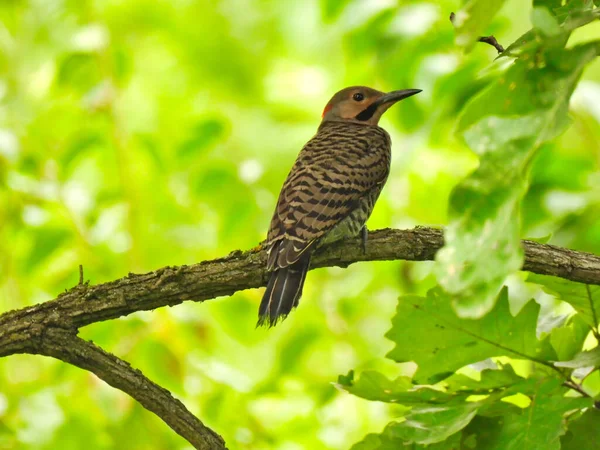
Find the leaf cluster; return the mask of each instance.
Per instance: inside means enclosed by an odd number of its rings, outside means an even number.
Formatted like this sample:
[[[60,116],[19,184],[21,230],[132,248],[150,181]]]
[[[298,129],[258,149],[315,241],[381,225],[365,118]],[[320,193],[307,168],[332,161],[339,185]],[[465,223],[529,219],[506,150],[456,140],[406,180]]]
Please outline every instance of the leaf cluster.
[[[479,158],[479,167],[456,186],[450,197],[450,223],[446,231],[446,246],[437,254],[436,273],[439,285],[423,296],[401,296],[391,328],[386,335],[396,345],[387,357],[403,365],[404,374],[392,380],[377,371],[364,371],[357,379],[352,372],[339,378],[338,386],[357,396],[394,405],[398,417],[379,434],[369,434],[353,450],[405,448],[420,449],[595,449],[600,441],[598,426],[587,426],[599,417],[594,399],[600,394],[600,357],[599,336],[600,288],[542,276],[529,276],[530,297],[519,301],[505,280],[522,266],[524,256],[520,247],[522,202],[530,187],[531,167],[543,144],[559,136],[569,124],[569,100],[586,66],[600,54],[600,40],[568,47],[571,32],[600,18],[600,9],[591,1],[534,1],[531,17],[533,28],[506,49],[498,61],[509,63],[508,68],[466,105],[458,119],[457,132]],[[456,15],[457,43],[469,50],[504,2],[468,1]],[[412,372],[404,362],[417,364]]]
[[[476,448],[481,449],[572,449],[573,430],[582,428],[578,423],[597,416],[593,398],[600,393],[600,347],[584,350],[584,346],[598,345],[596,338],[591,345],[586,337],[597,335],[597,321],[592,313],[600,297],[595,290],[585,299],[572,292],[572,285],[586,292],[586,286],[570,282],[569,291],[553,277],[535,277],[535,281],[551,287],[557,296],[581,312],[554,317],[552,326],[543,326],[538,302],[530,300],[514,316],[510,311],[508,288],[502,290],[493,310],[479,319],[459,318],[450,305],[450,297],[438,288],[432,289],[426,297],[406,296],[400,298],[397,311],[387,336],[396,346],[387,356],[398,363],[414,362],[418,366],[412,376],[403,375],[393,380],[376,371],[365,371],[356,380],[353,372],[339,378],[337,385],[358,397],[408,407],[398,411],[399,418],[388,425],[382,433],[368,436],[353,449],[398,448],[401,444],[419,448],[429,445],[436,449]],[[600,435],[595,426],[577,439],[598,442]]]

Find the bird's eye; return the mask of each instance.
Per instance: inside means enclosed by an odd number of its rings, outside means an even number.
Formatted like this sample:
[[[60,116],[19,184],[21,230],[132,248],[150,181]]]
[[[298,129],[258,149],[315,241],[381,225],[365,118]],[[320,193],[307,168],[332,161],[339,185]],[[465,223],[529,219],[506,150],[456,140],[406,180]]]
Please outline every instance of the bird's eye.
[[[364,100],[364,95],[361,93],[355,93],[352,98],[356,101],[359,102],[363,100]]]

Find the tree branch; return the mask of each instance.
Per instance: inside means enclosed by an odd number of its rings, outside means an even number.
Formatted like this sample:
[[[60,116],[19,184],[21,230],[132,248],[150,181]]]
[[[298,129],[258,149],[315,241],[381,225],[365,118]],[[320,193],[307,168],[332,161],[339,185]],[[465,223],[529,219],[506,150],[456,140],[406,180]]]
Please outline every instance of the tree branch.
[[[49,328],[39,342],[38,353],[55,358],[92,372],[107,383],[131,396],[147,409],[153,412],[163,420],[176,432],[184,438],[197,449],[207,450],[214,449],[225,449],[224,441],[219,435],[202,424],[179,400],[175,399],[169,391],[157,385],[144,376],[140,371],[133,368],[126,362],[107,352],[90,342],[83,340],[70,331],[58,328]]]
[[[216,433],[208,428],[168,391],[152,382],[138,370],[133,368],[126,362],[100,348],[92,343],[79,338],[76,334],[77,330],[59,325],[61,313],[59,310],[20,314],[27,309],[6,313],[0,316],[0,356],[21,353],[38,354],[55,358],[92,372],[108,384],[128,394],[143,406],[157,415],[168,425],[197,449],[226,449],[223,439]],[[49,312],[51,315],[42,320],[42,315]],[[71,292],[80,290],[76,287]]]
[[[126,392],[159,417],[197,448],[225,448],[222,439],[215,433],[207,428],[167,391],[153,383],[125,362],[76,336],[78,328],[92,323],[113,319],[138,311],[176,305],[186,300],[202,301],[265,285],[267,280],[266,255],[259,247],[245,252],[236,251],[225,257],[188,266],[166,267],[144,274],[131,274],[118,280],[94,286],[79,284],[50,301],[0,315],[0,357],[18,353],[44,354],[93,372],[109,384]],[[409,230],[386,229],[370,232],[367,251],[363,252],[360,238],[350,238],[318,250],[313,259],[311,268],[334,266],[346,267],[358,261],[400,260],[431,261],[444,242],[442,230],[422,227]],[[522,241],[525,254],[524,270],[546,275],[553,275],[577,282],[600,285],[600,256],[530,241]]]

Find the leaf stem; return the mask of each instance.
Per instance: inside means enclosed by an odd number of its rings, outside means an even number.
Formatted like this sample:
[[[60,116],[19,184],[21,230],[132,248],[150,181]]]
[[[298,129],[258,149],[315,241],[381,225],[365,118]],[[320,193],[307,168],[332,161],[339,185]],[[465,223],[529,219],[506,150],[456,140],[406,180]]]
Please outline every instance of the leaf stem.
[[[592,332],[599,344],[600,342],[600,334],[598,330],[598,319],[596,311],[589,284],[586,284],[586,290],[588,299],[590,304],[590,308],[592,313],[594,324],[592,328]]]
[[[570,379],[563,382],[562,385],[568,388],[576,391],[585,397],[591,398],[592,396],[584,390],[582,386],[571,379]]]

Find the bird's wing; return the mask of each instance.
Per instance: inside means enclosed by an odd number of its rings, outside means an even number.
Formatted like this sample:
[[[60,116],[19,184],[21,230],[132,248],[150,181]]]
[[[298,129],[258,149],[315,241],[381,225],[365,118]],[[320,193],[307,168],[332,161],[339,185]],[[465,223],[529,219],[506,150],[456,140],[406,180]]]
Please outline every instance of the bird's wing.
[[[360,200],[374,189],[380,189],[387,177],[390,163],[381,159],[380,152],[369,152],[367,141],[362,140],[348,143],[352,151],[327,151],[311,152],[311,140],[303,149],[282,188],[271,224],[267,240],[270,250],[267,266],[269,270],[286,267],[294,263],[322,237],[351,213],[360,204]]]

